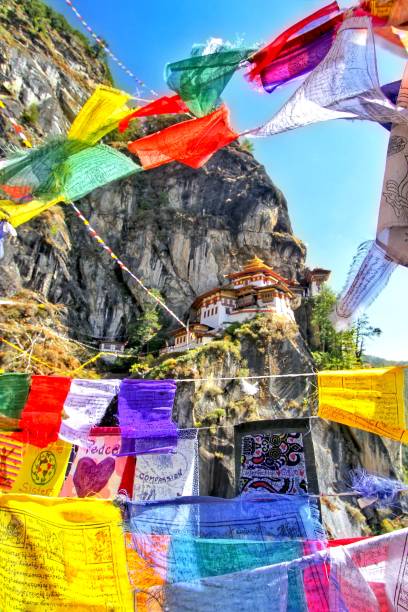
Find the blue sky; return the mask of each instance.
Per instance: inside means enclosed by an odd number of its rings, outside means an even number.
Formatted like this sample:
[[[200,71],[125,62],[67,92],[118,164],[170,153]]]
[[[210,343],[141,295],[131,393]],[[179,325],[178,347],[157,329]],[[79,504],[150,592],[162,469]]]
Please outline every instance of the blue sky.
[[[286,196],[294,231],[308,246],[308,265],[332,269],[331,285],[337,292],[343,284],[350,263],[360,242],[374,238],[388,138],[389,134],[379,125],[367,122],[336,121],[314,125],[265,139],[255,141],[255,156],[266,168],[271,178]],[[292,23],[328,3],[324,0],[290,0],[285,2],[261,0],[206,0],[201,2],[158,0],[139,2],[132,0],[73,0],[77,9],[100,36],[105,38],[113,51],[132,71],[150,87],[162,94],[167,91],[163,78],[164,63],[187,57],[193,44],[205,42],[208,38],[217,37],[232,41],[239,40],[249,47],[255,44],[269,41]],[[368,352],[390,359],[408,359],[408,327],[405,323],[408,269],[398,268],[388,286],[368,311],[372,324],[383,329],[383,335],[368,345]],[[296,86],[287,86],[270,95],[253,91],[238,72],[225,91],[224,98],[231,110],[232,123],[236,129],[242,130],[257,126],[271,117],[293,91]],[[381,84],[401,78],[404,63],[401,58],[377,46],[380,80]],[[47,0],[49,4],[64,14],[72,25],[82,30],[81,24],[63,0]],[[113,64],[112,69],[117,85],[134,93],[134,82]],[[343,6],[350,6],[351,2],[339,2]]]

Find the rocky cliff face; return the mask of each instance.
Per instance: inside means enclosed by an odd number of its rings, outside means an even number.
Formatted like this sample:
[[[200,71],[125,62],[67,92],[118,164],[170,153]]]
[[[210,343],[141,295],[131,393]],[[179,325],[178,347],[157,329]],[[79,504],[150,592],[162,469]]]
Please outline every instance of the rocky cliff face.
[[[186,314],[195,296],[223,282],[225,276],[256,254],[290,280],[302,276],[306,248],[292,233],[286,201],[254,157],[235,144],[219,151],[203,169],[193,170],[175,163],[99,189],[78,204],[97,231],[147,285],[159,289],[168,304],[180,317]],[[307,347],[296,325],[285,329],[279,321],[266,321],[265,327],[214,346],[199,358],[193,354],[187,360],[189,377],[214,376],[214,384],[197,382],[179,385],[175,413],[180,426],[204,425],[212,428],[201,431],[202,494],[234,495],[233,442],[232,424],[246,420],[308,415],[314,406],[313,386],[305,378],[263,383],[256,398],[244,395],[238,383],[217,381],[217,377],[310,371],[313,366]],[[7,244],[6,258],[0,262],[0,295],[13,295],[25,288],[56,304],[63,304],[68,333],[78,338],[126,337],[127,330],[143,308],[146,299],[132,280],[119,271],[89,237],[69,207],[57,207],[20,228],[17,242]],[[1,15],[0,66],[0,91],[15,118],[22,121],[37,143],[45,136],[64,132],[96,82],[102,82],[107,72],[76,36],[63,30],[32,32],[33,25],[18,1],[8,0]],[[398,463],[398,445],[386,444],[378,437],[313,419],[310,433],[314,442],[321,491],[344,490],[346,470],[358,464],[391,475]],[[338,500],[321,505],[326,523],[332,535],[358,535],[366,526],[366,519],[355,507]],[[0,146],[5,150],[8,142],[16,142],[12,129],[0,113]],[[160,373],[181,375],[180,364],[169,363]],[[34,105],[37,110],[34,117],[25,111]]]

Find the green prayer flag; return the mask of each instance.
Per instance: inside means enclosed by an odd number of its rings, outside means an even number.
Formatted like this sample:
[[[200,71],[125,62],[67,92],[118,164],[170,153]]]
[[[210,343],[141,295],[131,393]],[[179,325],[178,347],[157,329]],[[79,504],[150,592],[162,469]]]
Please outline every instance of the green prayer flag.
[[[74,201],[83,197],[95,189],[100,187],[112,181],[128,176],[141,170],[141,167],[125,155],[106,145],[98,145],[84,149],[69,157],[64,164],[66,172],[66,179],[63,192],[65,197],[68,201]]]
[[[203,54],[204,45],[194,47],[191,57],[174,63],[167,64],[165,68],[165,79],[170,89],[176,91],[194,115],[200,117],[207,115],[220,104],[220,95],[232,77],[241,62],[247,59],[255,51],[252,49],[228,48],[221,46],[215,53]]]
[[[20,153],[9,159],[0,169],[0,187],[11,199],[20,203],[36,199],[46,201],[61,197],[72,201],[81,198],[93,190],[111,181],[124,177],[141,170],[139,166],[127,156],[106,145],[98,145],[90,146],[85,142],[64,138],[60,138],[24,153]],[[18,197],[12,197],[13,187]],[[22,198],[17,189],[22,193]]]
[[[17,428],[20,417],[28,396],[29,388],[29,375],[22,373],[6,373],[0,375],[0,429],[12,430]]]

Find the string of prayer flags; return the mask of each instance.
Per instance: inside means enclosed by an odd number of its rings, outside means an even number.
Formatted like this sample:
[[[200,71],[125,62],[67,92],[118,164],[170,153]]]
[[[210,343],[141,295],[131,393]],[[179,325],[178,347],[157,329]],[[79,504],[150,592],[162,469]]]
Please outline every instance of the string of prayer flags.
[[[133,548],[132,563],[134,569],[131,573],[133,586],[140,591],[148,593],[164,584],[177,584],[184,580],[190,581],[209,576],[216,576],[224,573],[292,559],[303,554],[303,543],[308,534],[313,538],[312,549],[325,536],[318,518],[319,514],[315,500],[309,500],[308,496],[292,496],[272,495],[266,500],[260,496],[230,499],[192,497],[140,504],[129,501],[126,505],[126,514],[131,534],[127,541],[128,548]],[[289,580],[302,598],[300,577],[296,572]],[[146,604],[146,597],[137,595],[138,606]],[[302,609],[294,607],[291,611]]]
[[[106,44],[104,40],[95,33],[89,24],[85,20],[76,8],[71,0],[65,0],[66,4],[70,7],[83,26],[96,42],[121,69],[136,82],[137,87],[136,91],[139,96],[138,86],[147,87],[145,83],[137,77],[111,50]],[[159,95],[153,90],[148,88],[150,92],[153,96]]]
[[[52,442],[57,440],[62,418],[62,412],[65,400],[69,391],[71,380],[65,377],[55,377],[49,376],[35,375],[31,377],[31,386],[27,401],[22,411],[19,423],[20,431],[13,434],[15,439],[32,444],[38,447],[44,448]]]
[[[334,41],[338,29],[345,16],[341,13],[311,30],[294,38],[289,40],[280,51],[279,55],[260,71],[258,76],[264,89],[267,93],[271,93],[278,87],[310,72],[322,61],[329,51]]]
[[[303,33],[318,22],[320,26],[322,20],[329,20],[334,15],[339,13],[340,9],[336,1],[309,15],[286,30],[282,33],[271,43],[258,51],[250,58],[251,68],[246,77],[251,81],[257,80],[263,72],[269,66],[276,60],[280,58],[285,52],[285,47],[289,41],[293,40],[296,34]]]
[[[240,64],[247,59],[253,53],[253,49],[232,48],[222,43],[214,51],[208,53],[205,45],[195,45],[189,58],[165,65],[165,80],[169,88],[178,93],[180,97],[193,114],[198,117],[203,117],[213,111],[220,103],[220,96]]]
[[[95,497],[107,499],[113,499],[121,490],[125,490],[128,495],[132,496],[135,467],[135,461],[133,457],[119,456],[121,437],[119,427],[96,427],[91,430],[87,446],[79,448],[74,459],[69,473],[63,485],[61,493],[61,497]]]
[[[20,417],[28,396],[29,388],[29,375],[22,373],[5,373],[0,375],[0,430],[7,430],[18,429],[18,425]]]
[[[121,523],[120,510],[110,503],[103,500],[71,500],[8,494],[0,496],[0,523],[2,527],[2,536],[0,540],[0,552],[3,568],[11,569],[0,573],[0,590],[2,594],[2,607],[13,612],[25,612],[29,610],[132,610],[133,605],[126,565],[126,556]]]
[[[139,108],[128,115],[119,122],[118,128],[120,132],[124,132],[129,126],[130,121],[134,118],[165,114],[172,114],[189,113],[189,109],[178,94],[173,96],[163,96],[160,98],[151,102],[143,107]]]
[[[353,320],[373,302],[387,285],[392,274],[398,265],[389,258],[383,248],[374,241],[367,241],[361,245],[351,265],[345,285],[337,301],[331,318],[336,330],[343,330],[350,326]]]
[[[309,75],[291,97],[269,122],[258,128],[245,132],[248,137],[264,137],[322,121],[338,119],[362,119],[384,123],[408,124],[408,110],[391,103],[380,88],[376,66],[374,40],[370,19],[366,17],[353,17],[344,21],[329,52],[323,60]]]
[[[405,399],[408,385],[407,370],[401,366],[390,368],[380,368],[346,371],[330,371],[318,373],[319,406],[318,416],[353,427],[374,433],[404,443],[408,443],[407,417],[407,407]]]
[[[92,95],[83,106],[72,124],[67,136],[69,140],[84,142],[88,145],[94,145],[102,138],[116,127],[118,122],[129,113],[129,109],[125,104],[131,99],[130,95],[122,91],[104,86],[98,86]]]
[[[67,396],[64,403],[63,413],[65,417],[62,421],[59,433],[59,438],[66,441],[79,446],[86,446],[91,428],[100,423],[109,405],[119,390],[120,381],[111,379],[99,380],[95,380],[73,379]]]
[[[137,456],[137,468],[132,499],[136,501],[152,501],[168,499],[183,496],[199,496],[199,465],[197,429],[186,429],[179,432],[176,448],[167,454],[149,454]]]
[[[0,167],[0,190],[8,200],[0,200],[0,214],[15,227],[37,215],[58,202],[75,200],[83,197],[93,190],[114,180],[128,176],[140,170],[139,166],[122,153],[104,145],[95,146],[99,140],[115,127],[122,118],[129,114],[129,110],[125,104],[131,97],[126,93],[106,87],[98,87],[82,108],[73,123],[66,138],[59,138],[27,151],[18,153],[6,160]]]
[[[12,115],[8,109],[7,109],[4,96],[0,96],[0,113],[8,120],[12,127],[15,133],[19,138],[24,146],[28,148],[32,148],[32,144],[25,134],[24,129],[16,120]]]
[[[18,470],[11,485],[10,492],[17,493],[27,493],[40,496],[57,497],[59,494],[63,485],[66,472],[72,449],[72,445],[60,440],[58,440],[49,444],[45,447],[39,448],[35,445],[27,443],[23,445],[21,460]],[[10,441],[18,445],[18,442],[10,434]]]
[[[149,453],[168,453],[177,445],[177,427],[171,419],[172,411],[176,389],[176,383],[172,380],[140,380],[124,379],[119,390],[118,404],[119,420],[122,437],[121,455],[135,455]]]
[[[222,147],[237,139],[239,135],[233,131],[229,124],[229,115],[227,107],[223,106],[212,113],[202,118],[185,121],[177,124],[133,142],[128,145],[128,149],[139,156],[144,169],[154,168],[172,161],[177,161],[193,168],[198,168],[208,161],[215,152]]]
[[[170,612],[193,610],[203,612],[215,606],[222,606],[226,609],[238,608],[247,612],[252,612],[254,603],[262,610],[270,609],[272,600],[274,609],[284,612],[314,611],[325,612],[341,611],[358,612],[363,609],[379,612],[403,609],[406,602],[406,591],[404,578],[406,573],[408,530],[402,529],[384,535],[352,541],[340,540],[331,542],[330,550],[322,550],[311,554],[301,553],[297,559],[260,565],[240,571],[227,571],[223,574],[205,578],[169,583],[165,581],[155,586],[146,587],[144,594],[146,605],[142,610],[149,610],[148,603],[160,601],[162,606]],[[231,551],[231,567],[236,559]]]

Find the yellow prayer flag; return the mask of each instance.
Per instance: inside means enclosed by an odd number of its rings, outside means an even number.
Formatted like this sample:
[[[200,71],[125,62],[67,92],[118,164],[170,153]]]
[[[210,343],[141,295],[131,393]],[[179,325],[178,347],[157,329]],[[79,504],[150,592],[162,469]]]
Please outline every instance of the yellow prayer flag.
[[[47,496],[58,496],[62,488],[71,452],[72,445],[61,440],[58,440],[44,448],[40,448],[31,444],[26,444],[23,449],[22,462],[17,475],[11,487],[12,493],[26,493]]]
[[[326,371],[318,373],[319,403],[318,416],[332,420],[349,426],[358,428],[403,442],[408,443],[406,394],[408,390],[405,368],[400,367],[336,371]]]
[[[71,610],[78,612],[128,612],[133,610],[131,591],[127,573],[126,558],[120,511],[107,500],[88,499],[84,500],[59,498],[55,499],[8,494],[0,496],[0,611],[20,612],[64,612]]]
[[[64,201],[62,196],[48,201],[32,200],[31,202],[23,204],[15,204],[14,202],[7,200],[0,200],[0,220],[5,219],[11,223],[15,227],[27,222],[32,218],[36,216],[53,206]]]
[[[129,94],[115,89],[103,86],[99,86],[81,109],[74,121],[68,133],[68,138],[84,142],[90,145],[94,145],[104,136],[116,127],[121,119],[129,113],[129,108],[124,104],[132,98]]]

